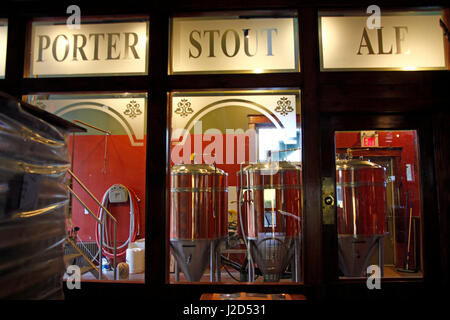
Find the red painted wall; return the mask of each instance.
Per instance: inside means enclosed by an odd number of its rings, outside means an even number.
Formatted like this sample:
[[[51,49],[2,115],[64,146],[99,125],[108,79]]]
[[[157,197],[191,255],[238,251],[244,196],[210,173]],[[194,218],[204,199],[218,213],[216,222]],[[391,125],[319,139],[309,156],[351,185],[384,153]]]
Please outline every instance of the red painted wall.
[[[131,146],[128,136],[124,135],[112,135],[107,138],[106,173],[103,174],[105,146],[105,137],[101,135],[77,135],[75,139],[75,151],[73,165],[73,171],[95,196],[101,202],[104,194],[109,187],[119,183],[133,190],[140,199],[139,205],[140,217],[140,232],[136,239],[145,237],[145,183],[146,139],[143,146],[135,147]],[[88,214],[84,214],[84,209],[77,200],[73,199],[72,221],[74,226],[80,226],[78,236],[83,241],[95,241],[95,235],[96,221]],[[117,241],[125,241],[129,234],[129,203],[123,204],[111,204],[108,210],[118,219]],[[94,213],[98,214],[98,205],[82,189],[75,181],[74,190]],[[69,150],[72,142],[70,138],[69,143]]]

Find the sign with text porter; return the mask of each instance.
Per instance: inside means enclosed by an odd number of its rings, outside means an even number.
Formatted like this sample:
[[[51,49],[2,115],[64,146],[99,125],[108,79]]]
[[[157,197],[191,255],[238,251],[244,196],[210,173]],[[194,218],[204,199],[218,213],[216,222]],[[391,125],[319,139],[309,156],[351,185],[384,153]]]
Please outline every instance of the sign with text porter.
[[[190,73],[252,73],[275,72],[292,72],[299,71],[297,31],[297,18],[252,18],[248,19],[230,18],[181,18],[177,17],[172,19],[171,40],[171,74]]]
[[[412,70],[445,69],[446,65],[443,32],[439,23],[441,16],[439,12],[416,12],[408,14],[382,15],[380,28],[370,29],[366,23],[370,16],[329,16],[321,15],[319,19],[321,35],[320,39],[321,59],[321,70],[346,70],[350,69],[363,70]]]
[[[81,24],[79,29],[69,29],[66,24],[54,25],[33,23],[32,30],[30,77],[43,76],[71,76],[116,75],[147,74],[147,48],[148,22],[128,22],[93,24]]]

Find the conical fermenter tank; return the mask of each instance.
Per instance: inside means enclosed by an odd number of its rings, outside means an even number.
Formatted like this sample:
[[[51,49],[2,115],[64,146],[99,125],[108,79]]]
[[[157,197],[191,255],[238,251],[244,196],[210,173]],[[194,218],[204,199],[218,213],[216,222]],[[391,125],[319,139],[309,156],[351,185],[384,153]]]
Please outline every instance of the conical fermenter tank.
[[[184,164],[173,166],[171,170],[170,217],[170,244],[173,255],[188,281],[200,281],[220,241],[227,237],[228,227],[228,202],[227,173],[213,165],[205,164]]]
[[[265,282],[275,282],[279,281],[289,264],[293,262],[292,281],[300,281],[301,261],[301,188],[301,169],[300,164],[283,161],[279,162],[263,162],[244,166],[237,174],[238,187],[237,192],[239,201],[238,214],[238,229],[246,244],[248,251],[249,269],[258,268],[263,275]],[[249,272],[249,281],[255,281],[254,273]]]
[[[336,167],[337,210],[338,224],[339,267],[344,276],[357,277],[364,276],[371,257],[377,247],[382,246],[381,240],[386,234],[386,179],[385,168],[373,162],[356,159],[337,160]]]

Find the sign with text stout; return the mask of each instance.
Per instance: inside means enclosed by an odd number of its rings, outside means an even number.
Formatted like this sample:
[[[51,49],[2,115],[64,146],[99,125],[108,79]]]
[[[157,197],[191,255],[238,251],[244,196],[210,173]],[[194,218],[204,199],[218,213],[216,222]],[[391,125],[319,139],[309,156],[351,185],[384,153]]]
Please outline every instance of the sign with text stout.
[[[81,24],[79,29],[69,29],[66,24],[62,25],[53,25],[34,23],[32,27],[31,54],[30,77],[61,76],[120,75],[147,74],[148,22],[128,22],[93,24]]]
[[[371,16],[320,16],[320,22],[321,42],[320,46],[321,52],[321,70],[346,70],[350,69],[363,70],[413,70],[442,69],[446,68],[443,32],[439,23],[441,17],[440,13],[432,13],[422,14],[420,12],[406,15],[381,15],[381,27],[371,29],[365,24]]]
[[[276,72],[299,72],[297,30],[297,18],[258,18],[248,19],[230,18],[226,19],[182,18],[172,18],[171,41],[171,74],[190,73],[253,73]]]

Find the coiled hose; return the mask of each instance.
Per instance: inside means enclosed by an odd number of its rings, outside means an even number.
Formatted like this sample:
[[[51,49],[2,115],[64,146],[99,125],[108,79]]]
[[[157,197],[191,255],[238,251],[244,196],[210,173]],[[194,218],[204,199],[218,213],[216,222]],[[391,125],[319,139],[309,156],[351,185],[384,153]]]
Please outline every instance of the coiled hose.
[[[126,241],[116,248],[116,256],[121,257],[125,255],[129,244],[135,240],[140,228],[140,212],[138,203],[138,199],[134,191],[122,185],[120,185],[127,190],[129,198],[130,213],[129,234],[128,238]],[[114,257],[114,240],[113,235],[110,234],[110,230],[113,230],[113,223],[114,223],[107,213],[100,207],[98,211],[98,218],[103,224],[103,255],[111,259]],[[103,195],[102,202],[103,207],[108,208],[109,202],[109,194],[114,186],[113,184]],[[99,236],[101,231],[101,227],[99,223],[97,223],[96,233],[95,231],[97,245],[98,245],[100,249]]]

